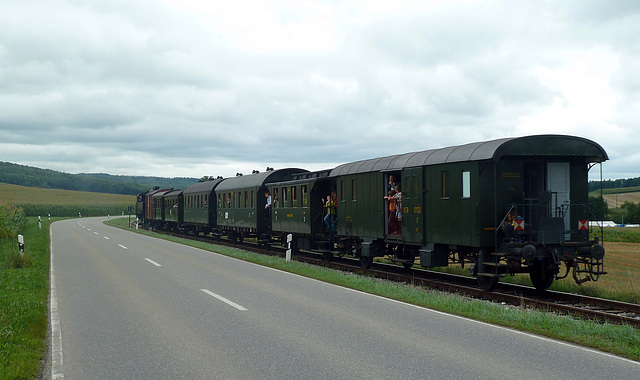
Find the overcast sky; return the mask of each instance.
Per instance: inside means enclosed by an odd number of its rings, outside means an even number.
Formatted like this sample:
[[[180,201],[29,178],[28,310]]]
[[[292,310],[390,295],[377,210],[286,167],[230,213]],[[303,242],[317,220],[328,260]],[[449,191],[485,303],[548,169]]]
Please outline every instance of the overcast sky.
[[[0,0],[0,160],[72,173],[87,172],[174,177],[230,176],[267,168],[298,167],[314,170],[330,168],[345,162],[511,136],[552,133],[582,136],[600,143],[611,159],[603,165],[604,179],[640,177],[640,0],[517,1],[341,0],[335,1],[279,0]]]

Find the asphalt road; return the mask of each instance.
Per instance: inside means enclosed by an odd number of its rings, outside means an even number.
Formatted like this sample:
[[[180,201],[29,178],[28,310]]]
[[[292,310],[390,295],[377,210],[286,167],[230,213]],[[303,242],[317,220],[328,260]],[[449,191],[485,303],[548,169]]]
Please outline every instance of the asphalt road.
[[[567,379],[640,378],[640,364],[603,353],[374,296],[244,262],[209,252],[109,227],[102,223],[103,217],[56,222],[52,225],[51,360],[51,377],[55,379],[466,379],[524,378],[531,379]]]

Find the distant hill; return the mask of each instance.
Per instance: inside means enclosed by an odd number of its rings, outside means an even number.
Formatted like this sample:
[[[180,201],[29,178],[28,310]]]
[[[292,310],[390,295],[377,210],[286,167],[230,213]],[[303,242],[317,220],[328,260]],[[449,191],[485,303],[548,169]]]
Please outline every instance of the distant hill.
[[[192,178],[135,177],[129,176],[117,176],[106,174],[69,174],[48,169],[44,169],[0,161],[0,183],[48,189],[59,189],[103,193],[133,195],[146,191],[155,186],[170,188],[183,188],[198,181],[198,179]]]
[[[103,173],[81,173],[77,176],[115,181],[123,183],[132,183],[143,186],[147,190],[156,186],[160,186],[162,188],[166,188],[183,189],[192,184],[199,182],[198,178],[178,177],[171,178],[161,177],[136,176],[112,175]]]
[[[615,189],[617,193],[625,192],[621,189],[625,188],[640,187],[640,176],[635,178],[628,178],[612,180],[606,180],[602,181],[602,189]],[[600,181],[589,181],[589,193],[600,189]],[[626,192],[638,191],[637,189],[633,189]]]

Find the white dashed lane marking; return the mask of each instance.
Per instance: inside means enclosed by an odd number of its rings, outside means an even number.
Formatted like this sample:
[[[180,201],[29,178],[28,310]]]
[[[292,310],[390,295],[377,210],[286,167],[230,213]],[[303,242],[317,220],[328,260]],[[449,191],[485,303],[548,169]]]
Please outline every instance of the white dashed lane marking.
[[[201,289],[201,291],[237,309],[241,311],[244,311],[249,310],[248,309],[234,302],[229,300],[226,298],[206,289]]]
[[[145,258],[145,260],[154,265],[158,267],[162,266],[162,265],[148,258]]]

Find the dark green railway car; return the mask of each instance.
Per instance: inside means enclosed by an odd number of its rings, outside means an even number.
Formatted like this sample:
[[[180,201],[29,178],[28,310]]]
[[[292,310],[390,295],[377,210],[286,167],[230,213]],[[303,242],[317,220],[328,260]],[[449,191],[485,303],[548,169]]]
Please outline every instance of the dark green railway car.
[[[608,159],[605,151],[597,144],[589,140],[572,136],[542,135],[501,139],[361,161],[337,166],[329,176],[336,181],[338,196],[338,231],[340,235],[357,237],[362,241],[361,260],[363,266],[369,266],[373,257],[388,255],[410,267],[418,256],[422,265],[428,267],[445,266],[452,261],[470,263],[483,288],[492,289],[500,276],[516,273],[530,273],[535,286],[547,288],[554,278],[560,278],[559,269],[561,263],[576,273],[587,273],[591,280],[599,276],[604,249],[595,241],[589,241],[589,231],[584,230],[585,223],[591,216],[588,207],[588,172],[591,167]],[[395,177],[402,190],[401,219],[391,231],[389,204],[385,198],[390,176]]]
[[[151,210],[152,212],[150,222],[151,220],[151,224],[157,228],[163,226],[164,222],[164,217],[163,196],[169,192],[173,189],[166,189],[164,190],[156,191],[150,196],[151,200]]]
[[[215,194],[215,189],[224,179],[217,179],[215,180],[196,183],[187,187],[183,192],[184,218],[183,223],[181,223],[182,227],[188,231],[197,233],[202,232],[206,234],[214,230],[217,223],[217,204]]]
[[[302,169],[281,169],[267,171],[244,176],[240,175],[233,178],[227,178],[215,188],[217,208],[217,226],[228,234],[232,240],[241,239],[246,236],[260,235],[269,232],[271,227],[271,212],[265,208],[267,200],[264,193],[268,191],[268,183],[291,180],[293,174],[307,171]]]
[[[164,228],[173,230],[177,229],[180,224],[181,226],[184,220],[183,215],[183,190],[175,190],[167,192],[163,195],[162,200],[163,204]]]
[[[314,172],[306,172],[292,175],[292,181],[270,183],[267,186],[273,198],[272,215],[272,231],[276,234],[280,232],[284,235],[290,233],[294,233],[295,249],[310,249],[315,248],[314,243],[319,239],[323,240],[327,229],[324,223],[326,197],[331,195],[335,190],[334,182],[328,178],[330,170]]]
[[[156,210],[154,200],[154,195],[158,193],[163,194],[172,190],[170,189],[159,189],[159,187],[156,187],[145,193],[140,193],[138,196],[138,200],[136,205],[137,209],[137,213],[140,215],[139,218],[141,220],[147,225],[152,225],[154,220],[154,216],[157,211],[160,216],[161,221],[161,211]]]

